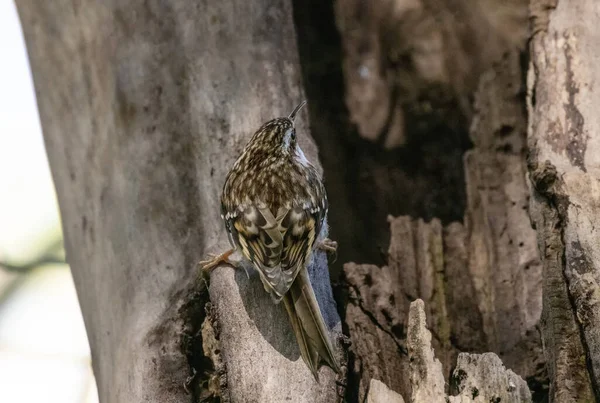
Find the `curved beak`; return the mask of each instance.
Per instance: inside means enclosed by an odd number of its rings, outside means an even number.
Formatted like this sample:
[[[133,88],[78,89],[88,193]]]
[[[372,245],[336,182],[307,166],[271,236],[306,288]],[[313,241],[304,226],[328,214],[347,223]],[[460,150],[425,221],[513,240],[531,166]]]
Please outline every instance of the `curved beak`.
[[[289,116],[288,119],[292,121],[292,123],[293,123],[296,116],[299,111],[306,105],[307,101],[305,100],[304,100],[297,106],[296,106]]]

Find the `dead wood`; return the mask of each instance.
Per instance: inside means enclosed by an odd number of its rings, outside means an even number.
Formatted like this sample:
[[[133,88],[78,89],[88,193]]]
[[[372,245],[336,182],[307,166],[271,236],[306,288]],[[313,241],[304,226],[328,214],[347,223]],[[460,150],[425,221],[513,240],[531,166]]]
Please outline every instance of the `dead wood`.
[[[529,142],[530,154],[528,162],[533,194],[531,205],[531,217],[537,231],[537,238],[543,264],[543,333],[551,383],[550,402],[588,402],[600,399],[600,263],[598,230],[600,222],[600,188],[598,178],[598,158],[600,151],[597,139],[599,121],[598,114],[600,73],[598,69],[598,47],[600,32],[597,15],[597,2],[588,0],[574,2],[533,0],[531,4],[535,29],[531,44],[531,61],[528,76]]]
[[[508,54],[482,76],[474,103],[474,116],[470,134],[475,147],[464,155],[467,193],[467,207],[463,223],[455,222],[444,225],[436,218],[429,222],[404,216],[389,219],[391,238],[387,264],[383,267],[350,263],[345,265],[345,278],[349,288],[345,319],[352,342],[352,369],[358,382],[358,398],[365,395],[371,378],[378,379],[406,397],[411,395],[411,383],[406,376],[398,377],[396,373],[408,373],[409,358],[403,351],[406,340],[406,326],[410,302],[417,298],[424,299],[428,325],[433,334],[433,346],[442,364],[446,381],[460,352],[495,352],[505,364],[529,382],[538,399],[543,399],[546,389],[547,378],[539,328],[542,305],[542,272],[535,231],[531,228],[528,215],[529,191],[526,175],[525,152],[526,120],[522,106],[524,91],[519,52]]]

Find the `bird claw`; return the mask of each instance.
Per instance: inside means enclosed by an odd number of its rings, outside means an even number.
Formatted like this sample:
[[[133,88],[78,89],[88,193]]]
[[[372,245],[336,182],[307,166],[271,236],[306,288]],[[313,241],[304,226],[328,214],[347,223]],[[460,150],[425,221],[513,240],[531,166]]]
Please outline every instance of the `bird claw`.
[[[333,254],[334,256],[334,263],[336,259],[337,261],[337,253],[338,243],[328,238],[325,238],[318,243],[317,248],[318,248],[324,251],[329,254]]]
[[[196,369],[192,367],[192,374],[186,378],[186,379],[183,386],[187,394],[191,394],[192,392],[190,388],[195,379],[197,374],[197,370]]]
[[[229,258],[234,251],[233,249],[232,249],[220,254],[208,254],[208,259],[199,262],[198,264],[202,272],[209,273],[216,268],[219,264],[228,264],[232,266],[237,267],[236,263],[232,262]]]

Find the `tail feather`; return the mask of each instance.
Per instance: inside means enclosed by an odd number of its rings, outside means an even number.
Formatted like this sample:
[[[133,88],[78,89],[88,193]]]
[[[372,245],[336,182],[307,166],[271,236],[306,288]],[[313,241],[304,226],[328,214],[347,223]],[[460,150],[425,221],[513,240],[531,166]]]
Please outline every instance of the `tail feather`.
[[[301,270],[290,289],[284,298],[284,303],[289,316],[291,325],[297,339],[301,355],[303,359],[317,380],[318,380],[318,370],[321,359],[337,373],[341,372],[334,353],[334,349],[330,339],[328,331],[322,316],[313,290],[306,269]]]
[[[317,380],[318,380],[318,373],[317,373],[319,361],[319,356],[316,349],[311,348],[310,341],[307,335],[304,331],[296,313],[295,309],[290,296],[286,296],[283,300],[290,319],[290,322],[297,340],[301,355],[303,359]]]

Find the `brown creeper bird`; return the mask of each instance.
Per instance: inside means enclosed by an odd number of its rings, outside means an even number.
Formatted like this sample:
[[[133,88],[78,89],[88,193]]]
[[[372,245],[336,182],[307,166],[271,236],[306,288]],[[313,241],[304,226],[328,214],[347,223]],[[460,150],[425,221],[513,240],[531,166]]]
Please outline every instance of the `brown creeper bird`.
[[[203,270],[209,270],[224,262],[237,266],[229,258],[236,250],[240,249],[244,259],[250,261],[259,274],[265,289],[276,303],[283,301],[303,359],[316,379],[319,365],[322,361],[339,374],[340,370],[326,325],[321,314],[306,268],[314,248],[319,247],[329,251],[335,250],[335,243],[321,236],[328,209],[328,204],[324,185],[316,169],[306,158],[297,142],[294,120],[299,110],[305,105],[306,100],[296,107],[288,117],[273,119],[264,124],[252,137],[226,178],[221,199],[221,216],[224,221],[232,249],[201,263]]]

